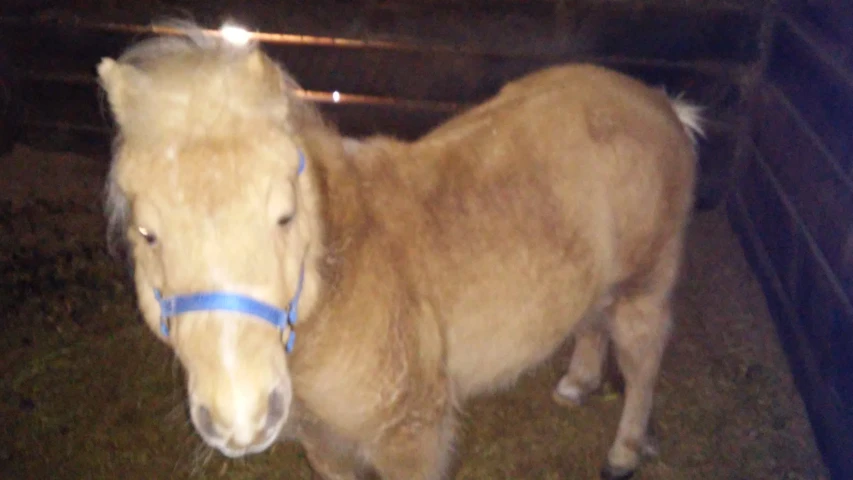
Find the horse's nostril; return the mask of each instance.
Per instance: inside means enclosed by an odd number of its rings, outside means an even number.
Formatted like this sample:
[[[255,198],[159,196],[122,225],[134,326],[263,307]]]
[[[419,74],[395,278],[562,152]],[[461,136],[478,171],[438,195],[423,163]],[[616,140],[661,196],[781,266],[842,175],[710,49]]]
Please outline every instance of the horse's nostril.
[[[211,438],[218,436],[212,417],[208,408],[199,405],[196,409],[195,421],[196,419],[196,426],[201,434],[206,437]]]
[[[283,396],[278,389],[274,389],[269,396],[268,414],[267,416],[266,429],[277,425],[285,414],[284,400]]]

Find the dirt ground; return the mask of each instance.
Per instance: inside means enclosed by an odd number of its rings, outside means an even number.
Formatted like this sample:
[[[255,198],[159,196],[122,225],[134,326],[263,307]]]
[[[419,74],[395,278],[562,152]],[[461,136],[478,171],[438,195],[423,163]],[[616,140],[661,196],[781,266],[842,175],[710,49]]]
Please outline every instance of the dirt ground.
[[[0,159],[0,309],[3,313],[0,354],[0,479],[270,478],[310,479],[310,471],[298,445],[280,444],[264,454],[231,462],[205,448],[188,424],[179,365],[143,326],[136,312],[124,267],[106,255],[99,193],[108,160],[102,154],[86,156],[45,150],[22,145]],[[665,360],[658,391],[654,425],[661,442],[661,457],[647,464],[635,479],[827,479],[800,399],[796,391],[757,282],[750,271],[722,210],[697,214],[691,228],[684,278],[676,297],[677,330]],[[458,479],[594,479],[613,437],[621,405],[619,394],[604,395],[585,407],[570,411],[554,405],[549,394],[567,363],[568,345],[553,361],[527,376],[513,390],[468,404],[459,451]]]

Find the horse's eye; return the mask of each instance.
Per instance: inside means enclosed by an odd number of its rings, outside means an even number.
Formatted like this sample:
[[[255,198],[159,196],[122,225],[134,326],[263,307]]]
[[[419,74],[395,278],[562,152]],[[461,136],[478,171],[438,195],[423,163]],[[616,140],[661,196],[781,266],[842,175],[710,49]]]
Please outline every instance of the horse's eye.
[[[150,230],[144,227],[138,227],[137,230],[140,235],[150,247],[157,243],[157,237],[155,233]]]
[[[286,226],[291,222],[293,218],[293,214],[289,214],[287,215],[283,215],[278,218],[277,223],[278,225],[282,227]]]

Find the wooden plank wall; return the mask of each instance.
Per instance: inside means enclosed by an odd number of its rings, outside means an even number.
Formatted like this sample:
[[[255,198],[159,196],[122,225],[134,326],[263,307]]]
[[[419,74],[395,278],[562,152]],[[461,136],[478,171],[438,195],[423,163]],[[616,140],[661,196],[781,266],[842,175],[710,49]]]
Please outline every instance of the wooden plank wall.
[[[769,52],[764,78],[747,103],[751,121],[747,146],[747,161],[728,203],[730,217],[760,278],[826,462],[836,479],[853,479],[853,292],[853,86],[853,12],[839,0],[797,0],[782,3],[770,37]]]

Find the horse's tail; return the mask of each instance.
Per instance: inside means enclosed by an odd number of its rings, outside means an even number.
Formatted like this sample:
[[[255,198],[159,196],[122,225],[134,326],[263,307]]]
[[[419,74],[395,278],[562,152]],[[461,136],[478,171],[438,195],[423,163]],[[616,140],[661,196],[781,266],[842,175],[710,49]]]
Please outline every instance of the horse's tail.
[[[682,99],[682,95],[670,99],[673,110],[681,123],[686,133],[694,145],[696,145],[699,137],[705,138],[706,136],[704,124],[705,120],[702,115],[704,108],[698,105],[694,104]]]

